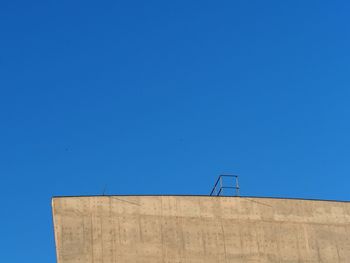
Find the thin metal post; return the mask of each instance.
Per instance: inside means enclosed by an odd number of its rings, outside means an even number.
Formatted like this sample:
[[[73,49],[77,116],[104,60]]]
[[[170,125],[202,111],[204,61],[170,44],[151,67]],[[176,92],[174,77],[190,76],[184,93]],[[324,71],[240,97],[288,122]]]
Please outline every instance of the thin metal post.
[[[224,193],[223,192],[223,187],[222,180],[222,176],[220,176],[220,192]]]

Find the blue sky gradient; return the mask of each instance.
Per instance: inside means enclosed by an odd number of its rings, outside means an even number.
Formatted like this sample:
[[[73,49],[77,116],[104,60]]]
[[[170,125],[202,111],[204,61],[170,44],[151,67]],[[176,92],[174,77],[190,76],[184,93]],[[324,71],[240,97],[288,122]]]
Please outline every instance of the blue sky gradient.
[[[106,189],[106,194],[208,194],[219,173],[239,173],[242,195],[349,200],[350,108],[350,1],[135,1],[40,1],[2,0],[0,5],[0,178],[2,206],[0,220],[0,262],[55,262],[55,258],[50,201],[53,195],[77,195],[100,194]]]

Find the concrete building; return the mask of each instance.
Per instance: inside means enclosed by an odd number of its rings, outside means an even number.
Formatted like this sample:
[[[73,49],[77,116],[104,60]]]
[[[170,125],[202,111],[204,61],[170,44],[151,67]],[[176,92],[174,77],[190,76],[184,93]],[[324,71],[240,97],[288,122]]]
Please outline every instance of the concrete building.
[[[241,262],[258,263],[272,262],[287,263],[303,262],[346,263],[350,262],[350,202],[267,198],[236,197],[184,196],[86,196],[82,197],[54,197],[52,202],[57,258],[57,263],[218,263],[237,263]]]

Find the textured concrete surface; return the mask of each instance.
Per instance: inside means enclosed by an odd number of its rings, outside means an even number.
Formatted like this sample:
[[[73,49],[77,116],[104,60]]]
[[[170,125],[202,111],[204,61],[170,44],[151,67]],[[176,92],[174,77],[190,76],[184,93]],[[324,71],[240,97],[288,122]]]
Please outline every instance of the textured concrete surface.
[[[305,262],[322,262],[327,263],[350,262],[350,202],[344,202],[238,197],[174,196],[96,196],[94,197],[61,197],[53,198],[53,212],[57,257],[58,263],[195,263],[272,262],[286,263]]]

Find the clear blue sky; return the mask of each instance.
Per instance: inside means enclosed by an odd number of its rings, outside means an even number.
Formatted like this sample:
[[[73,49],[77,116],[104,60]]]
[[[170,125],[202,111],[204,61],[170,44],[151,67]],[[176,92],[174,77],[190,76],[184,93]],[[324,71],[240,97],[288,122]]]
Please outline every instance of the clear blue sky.
[[[1,201],[0,232],[1,262],[55,262],[50,198],[55,195],[78,195],[101,194],[106,185],[106,194],[207,194],[219,173],[228,172],[239,174],[243,195],[314,198],[349,200],[350,150],[350,6],[349,1],[138,1],[37,1],[1,0],[0,5],[0,194]]]

